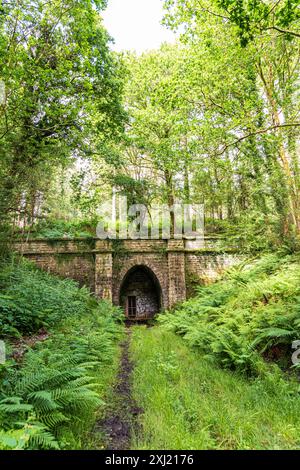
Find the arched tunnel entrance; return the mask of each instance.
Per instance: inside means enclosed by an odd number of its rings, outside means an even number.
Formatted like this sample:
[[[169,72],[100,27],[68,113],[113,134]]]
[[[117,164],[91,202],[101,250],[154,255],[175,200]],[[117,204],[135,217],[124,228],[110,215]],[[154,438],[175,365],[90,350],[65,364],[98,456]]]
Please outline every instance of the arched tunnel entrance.
[[[135,266],[129,270],[124,279],[120,291],[120,305],[123,309],[128,319],[135,321],[145,320],[153,318],[155,314],[159,312],[162,304],[162,294],[159,282],[152,270],[145,266]]]

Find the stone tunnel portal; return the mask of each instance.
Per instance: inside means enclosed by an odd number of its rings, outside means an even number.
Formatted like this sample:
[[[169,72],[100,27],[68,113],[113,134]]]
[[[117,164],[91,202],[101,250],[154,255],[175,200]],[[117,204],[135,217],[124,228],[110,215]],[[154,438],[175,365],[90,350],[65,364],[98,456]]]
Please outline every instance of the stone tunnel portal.
[[[128,271],[123,281],[120,291],[120,305],[123,309],[128,319],[134,321],[139,321],[153,318],[160,310],[162,303],[162,291],[158,280],[152,270],[145,266],[135,266]]]

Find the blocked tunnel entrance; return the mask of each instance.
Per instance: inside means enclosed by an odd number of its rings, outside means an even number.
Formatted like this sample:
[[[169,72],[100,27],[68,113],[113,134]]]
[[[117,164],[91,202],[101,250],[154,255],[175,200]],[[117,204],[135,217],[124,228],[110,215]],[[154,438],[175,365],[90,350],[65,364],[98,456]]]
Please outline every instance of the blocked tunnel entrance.
[[[155,275],[150,269],[145,266],[136,266],[128,271],[121,286],[120,295],[120,305],[123,309],[128,319],[134,321],[140,321],[150,319],[161,310],[161,287]]]

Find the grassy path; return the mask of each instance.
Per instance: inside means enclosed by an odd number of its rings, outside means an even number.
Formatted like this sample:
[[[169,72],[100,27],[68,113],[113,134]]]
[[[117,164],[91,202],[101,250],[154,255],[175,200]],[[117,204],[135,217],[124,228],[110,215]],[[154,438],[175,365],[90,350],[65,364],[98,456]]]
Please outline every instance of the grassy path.
[[[137,428],[137,417],[141,411],[136,405],[135,401],[132,396],[132,376],[133,364],[130,358],[129,350],[132,330],[126,327],[126,337],[121,346],[121,350],[120,365],[115,386],[111,397],[111,401],[103,421],[97,424],[106,437],[106,449],[111,450],[128,450],[130,446],[132,431]]]
[[[133,327],[130,349],[134,364],[133,375],[133,398],[144,411],[139,417],[142,432],[132,432],[131,441],[132,449],[275,449],[297,449],[300,444],[300,406],[298,397],[290,397],[285,383],[278,384],[276,379],[249,381],[234,373],[215,367],[197,353],[190,350],[184,343],[182,339],[157,327],[150,329],[143,327]]]

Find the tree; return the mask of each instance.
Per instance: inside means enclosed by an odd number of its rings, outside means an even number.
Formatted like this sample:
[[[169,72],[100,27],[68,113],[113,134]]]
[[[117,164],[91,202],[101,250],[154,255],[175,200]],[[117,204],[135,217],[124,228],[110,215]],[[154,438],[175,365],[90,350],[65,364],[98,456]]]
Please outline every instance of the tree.
[[[125,90],[125,101],[129,116],[129,122],[127,130],[128,141],[124,156],[126,162],[130,159],[135,168],[139,168],[139,172],[143,180],[151,181],[151,192],[155,199],[168,204],[169,208],[172,209],[176,201],[176,197],[183,192],[185,200],[189,200],[189,177],[192,145],[190,132],[192,128],[191,106],[184,97],[185,91],[185,83],[182,79],[185,75],[186,52],[184,48],[164,45],[160,50],[143,54],[141,57],[129,56],[128,61],[129,76]],[[174,227],[174,215],[171,210],[171,223]]]
[[[44,197],[56,166],[65,166],[75,158],[86,156],[97,150],[94,146],[102,144],[120,128],[123,116],[120,100],[122,85],[122,75],[117,58],[109,50],[109,37],[102,24],[99,12],[107,3],[101,0],[35,1],[20,0],[14,3],[2,1],[2,15],[0,51],[0,64],[1,76],[6,88],[6,100],[1,109],[0,120],[1,185],[0,208],[1,219],[10,221],[18,212],[26,221],[33,219],[36,198]]]
[[[243,0],[213,0],[209,1],[203,0],[165,0],[165,8],[170,11],[176,7],[181,19],[188,22],[193,18],[200,18],[206,15],[207,13],[220,19],[224,22],[229,22],[236,26],[236,31],[240,39],[242,46],[245,46],[255,38],[256,36],[266,34],[270,31],[276,32],[277,35],[284,35],[287,40],[293,37],[300,37],[300,30],[299,21],[300,17],[299,4],[298,0],[257,0],[253,1]],[[172,20],[174,26],[178,21],[178,17]]]
[[[261,219],[267,221],[275,209],[278,217],[277,231],[285,236],[300,232],[299,195],[299,157],[298,153],[299,137],[299,41],[296,34],[279,34],[275,27],[264,27],[264,34],[256,34],[257,30],[250,21],[266,2],[225,2],[188,0],[166,1],[168,12],[165,21],[173,28],[184,27],[183,41],[199,55],[205,44],[206,50],[199,62],[199,75],[205,59],[210,65],[211,75],[207,76],[206,103],[210,102],[212,117],[218,115],[221,119],[217,125],[216,116],[207,127],[209,134],[213,132],[216,138],[217,156],[228,155],[230,161],[242,168],[242,173],[234,167],[235,181],[239,181],[243,211],[254,207],[248,196],[262,194],[261,203],[256,202],[256,210],[264,206],[265,216]],[[279,22],[285,11],[290,11],[289,22],[299,28],[298,14],[292,1],[288,7],[287,2],[274,2],[269,17],[276,13]],[[251,35],[245,36],[247,28],[237,28],[238,21],[241,25],[251,23]],[[240,21],[234,14],[234,6],[240,9]],[[209,50],[218,51],[218,64]],[[245,11],[246,7],[254,14],[250,19]],[[226,15],[225,7],[232,12],[232,16]],[[237,80],[240,90],[234,85]],[[219,93],[221,99],[215,100]],[[219,52],[223,49],[223,58]],[[209,148],[209,155],[214,154]],[[273,203],[269,204],[271,195]],[[280,13],[276,10],[280,7]]]

